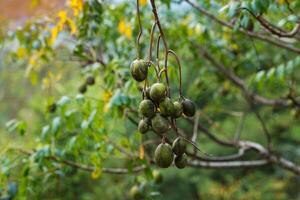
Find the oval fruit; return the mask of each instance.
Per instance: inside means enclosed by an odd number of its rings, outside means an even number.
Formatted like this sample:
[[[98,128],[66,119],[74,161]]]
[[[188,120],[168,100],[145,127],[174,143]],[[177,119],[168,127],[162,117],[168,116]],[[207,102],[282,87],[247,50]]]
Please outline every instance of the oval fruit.
[[[142,116],[150,118],[154,116],[155,112],[155,106],[151,100],[145,99],[143,100],[142,100],[139,106],[139,112]]]
[[[174,110],[172,116],[174,118],[178,118],[182,115],[183,111],[183,107],[182,104],[177,101],[175,101],[174,104]]]
[[[196,111],[196,108],[194,102],[188,99],[184,99],[182,102],[184,116],[185,115],[189,117],[195,116],[194,115]]]
[[[174,141],[172,145],[172,152],[173,150],[174,154],[179,155],[181,155],[185,153],[186,149],[186,141],[183,139],[179,137],[177,137]]]
[[[180,169],[184,168],[187,164],[187,156],[185,153],[183,154],[179,156],[177,156],[179,155],[175,156],[175,162],[174,162],[176,167]]]
[[[148,124],[146,119],[142,119],[142,121],[141,119],[138,125],[138,128],[139,132],[143,134],[147,132],[149,129],[149,124]]]
[[[158,103],[164,99],[166,95],[166,88],[164,84],[160,83],[156,83],[152,85],[150,89],[150,98],[154,101]]]
[[[140,82],[146,79],[147,78],[148,70],[148,66],[147,62],[141,59],[137,59],[135,60],[131,63],[130,70],[132,76],[136,81]]]
[[[86,84],[89,85],[94,85],[95,83],[95,78],[92,76],[88,76],[86,79]]]
[[[170,145],[166,143],[163,143],[159,144],[155,151],[155,155],[154,158],[157,165],[162,168],[166,168],[170,166],[172,164],[173,160],[173,153]]]
[[[152,128],[156,133],[161,134],[162,134],[168,131],[169,129],[169,121],[165,118],[160,115],[161,114],[156,114],[155,117],[152,118],[151,122]]]
[[[85,84],[83,84],[79,86],[78,91],[82,94],[84,94],[87,90],[87,85]]]
[[[171,99],[167,97],[167,98],[164,99],[159,105],[160,113],[164,116],[171,116],[174,112],[174,105]]]
[[[143,198],[143,195],[140,189],[137,185],[134,185],[130,190],[129,195],[132,199],[137,200],[141,200],[139,199]]]

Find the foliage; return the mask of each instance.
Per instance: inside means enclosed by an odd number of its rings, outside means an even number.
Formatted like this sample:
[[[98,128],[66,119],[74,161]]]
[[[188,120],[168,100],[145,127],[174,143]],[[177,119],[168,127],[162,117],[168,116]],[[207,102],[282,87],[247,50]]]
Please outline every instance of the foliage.
[[[57,12],[56,16],[29,20],[20,28],[8,31],[6,26],[1,27],[0,36],[0,100],[0,123],[4,125],[0,130],[0,199],[130,199],[129,190],[135,184],[147,199],[231,199],[300,199],[300,191],[297,187],[300,180],[298,176],[275,165],[264,166],[259,168],[217,169],[210,170],[193,168],[177,169],[173,167],[162,170],[163,182],[158,184],[153,173],[157,166],[150,164],[157,144],[145,145],[145,141],[157,141],[157,137],[151,132],[143,136],[137,131],[136,122],[138,120],[137,107],[142,98],[140,94],[143,84],[138,84],[130,77],[129,65],[136,57],[136,39],[139,29],[135,11],[136,7],[135,1],[127,1],[71,0],[67,6]],[[292,100],[297,101],[300,59],[298,54],[248,35],[243,32],[253,22],[253,31],[272,37],[254,17],[260,14],[284,30],[292,30],[298,20],[296,14],[300,7],[300,2],[293,0],[284,1],[266,0],[227,1],[193,1],[222,20],[234,22],[233,28],[221,26],[199,12],[184,1],[157,0],[158,13],[170,48],[180,57],[182,65],[182,81],[183,94],[191,98],[197,105],[198,110],[196,114],[200,124],[212,130],[219,138],[231,140],[240,131],[241,139],[255,141],[267,147],[263,128],[256,114],[260,113],[272,138],[272,150],[299,164],[299,109]],[[242,90],[223,74],[216,66],[203,56],[200,49],[206,49],[217,61],[243,79],[248,90],[267,98],[287,100],[290,106],[249,105]],[[140,0],[143,31],[140,47],[140,54],[146,59],[148,55],[150,32],[153,20],[150,1]],[[216,145],[200,131],[196,142],[202,151],[221,156],[236,153],[236,149]],[[178,95],[178,75],[176,59],[169,58],[169,75],[172,82],[171,93]],[[176,122],[191,138],[193,134],[193,126],[185,119],[181,119]],[[88,85],[86,93],[82,94],[77,89],[86,82],[88,76],[95,76],[95,85]],[[299,49],[297,37],[280,39],[283,43]],[[121,176],[108,173],[110,169],[125,169],[127,173]],[[253,152],[248,152],[243,159],[256,159],[257,155]],[[164,50],[161,43],[159,56],[163,67]],[[138,173],[135,172],[135,168],[141,166],[145,168]],[[172,140],[176,137],[171,132],[167,137]],[[192,151],[194,146],[189,145],[188,149]],[[154,76],[154,69],[148,72]]]

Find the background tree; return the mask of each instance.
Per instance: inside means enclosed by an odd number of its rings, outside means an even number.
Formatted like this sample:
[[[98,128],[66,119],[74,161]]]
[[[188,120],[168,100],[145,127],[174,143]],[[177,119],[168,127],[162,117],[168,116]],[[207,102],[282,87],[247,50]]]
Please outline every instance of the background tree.
[[[298,181],[300,173],[298,144],[299,140],[299,113],[300,105],[297,85],[299,80],[299,19],[297,15],[300,3],[292,0],[202,1],[168,1],[150,0],[105,2],[94,0],[72,0],[54,16],[29,20],[20,28],[8,31],[6,25],[1,26],[0,79],[1,89],[0,120],[7,123],[5,129],[0,129],[1,141],[0,195],[2,199],[129,199],[134,197],[138,199],[201,199],[299,199]],[[162,139],[151,131],[142,135],[137,129],[139,117],[138,108],[145,84],[136,82],[130,75],[130,65],[137,57],[161,66],[162,82],[169,87],[174,101],[181,96],[188,97],[196,103],[197,110],[194,117],[184,117],[176,120],[176,128],[169,130],[164,139],[167,143],[172,143],[178,134],[190,142],[187,146],[188,167],[180,170],[173,166],[159,171],[153,160],[156,147]],[[152,66],[148,70],[149,82],[154,83],[157,71]],[[178,60],[182,67],[182,78],[178,70]],[[168,80],[165,79],[164,68],[168,73]]]

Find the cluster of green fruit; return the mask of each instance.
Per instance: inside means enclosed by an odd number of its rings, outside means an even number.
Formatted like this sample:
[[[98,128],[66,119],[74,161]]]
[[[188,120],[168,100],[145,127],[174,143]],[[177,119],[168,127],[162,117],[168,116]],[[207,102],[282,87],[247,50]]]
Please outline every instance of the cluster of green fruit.
[[[90,86],[91,86],[95,84],[95,79],[92,75],[88,75],[90,76],[87,76],[85,82],[79,86],[78,91],[82,94],[84,94],[87,90],[89,85]]]
[[[151,129],[152,130],[159,135],[164,136],[165,133],[167,133],[171,126],[171,122],[176,119],[183,116],[190,117],[194,116],[196,110],[195,105],[191,100],[181,97],[179,101],[173,102],[171,98],[167,94],[167,87],[162,83],[158,82],[153,84],[149,87],[144,88],[143,93],[143,99],[140,103],[139,108],[139,113],[142,117],[138,125],[138,129],[140,133],[144,134]],[[178,168],[182,168],[187,164],[185,151],[186,145],[186,141],[182,138],[178,137],[173,143],[172,147],[163,140],[161,144],[159,144],[155,152],[155,158],[156,164],[160,167],[165,168],[169,167],[172,163],[175,155],[175,164]],[[151,65],[147,61],[140,59],[135,59],[131,64],[130,68],[131,74],[134,79],[139,82],[146,81],[148,74],[148,69]]]

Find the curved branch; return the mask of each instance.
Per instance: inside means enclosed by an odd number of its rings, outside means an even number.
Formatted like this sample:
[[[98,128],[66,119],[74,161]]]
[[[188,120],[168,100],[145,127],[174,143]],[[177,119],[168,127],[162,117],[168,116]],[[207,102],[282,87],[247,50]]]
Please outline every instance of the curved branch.
[[[213,67],[217,68],[219,72],[226,76],[229,80],[242,90],[247,97],[252,101],[255,103],[271,106],[285,107],[289,106],[289,104],[287,100],[281,99],[271,99],[263,97],[249,90],[246,85],[243,79],[234,74],[234,72],[228,69],[223,65],[214,59],[212,55],[208,52],[202,48],[197,45],[198,48],[203,57],[207,59],[208,61],[212,63]]]
[[[300,54],[300,49],[292,46],[287,45],[283,40],[277,39],[278,40],[273,39],[269,36],[262,35],[260,34],[245,30],[241,28],[240,27],[239,32],[240,32],[253,37],[262,41],[264,41],[274,45],[285,49],[295,53]],[[203,8],[197,5],[191,1],[189,0],[183,0],[189,4],[201,13],[205,15],[213,20],[219,24],[228,28],[232,29],[235,27],[232,24],[222,20],[213,15]]]
[[[46,159],[50,160],[67,165],[81,170],[91,172],[95,171],[96,167],[89,165],[82,164],[69,160],[64,160],[59,158],[55,156],[47,156]],[[104,173],[115,174],[127,174],[133,172],[133,173],[137,173],[142,171],[147,167],[143,165],[141,166],[134,167],[132,170],[129,170],[125,168],[102,168],[102,172]],[[16,148],[11,148],[11,150],[16,150],[28,156],[31,156],[34,152],[29,151],[27,150]]]
[[[260,160],[242,161],[228,161],[216,162],[202,161],[194,160],[189,162],[189,166],[195,167],[198,168],[240,168],[257,167],[266,165],[270,163],[266,160]]]

